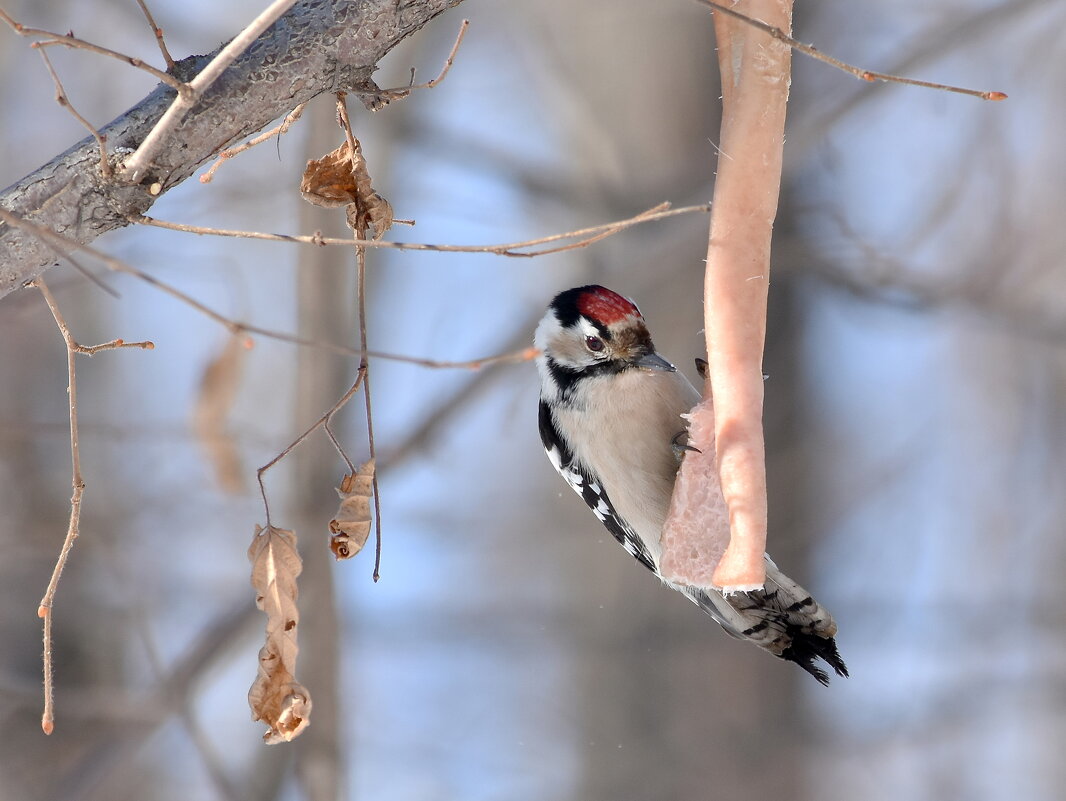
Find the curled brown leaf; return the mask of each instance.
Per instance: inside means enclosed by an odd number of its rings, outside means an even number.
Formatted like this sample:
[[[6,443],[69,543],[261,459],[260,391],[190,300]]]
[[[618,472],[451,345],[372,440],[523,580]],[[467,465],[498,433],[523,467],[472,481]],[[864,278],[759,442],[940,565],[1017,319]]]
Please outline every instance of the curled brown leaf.
[[[353,168],[350,148],[346,141],[341,146],[317,160],[309,160],[301,180],[300,191],[305,200],[315,205],[328,208],[341,207],[355,202],[359,193]]]
[[[367,542],[371,526],[370,504],[373,490],[372,486],[376,460],[371,459],[358,468],[355,473],[345,475],[336,491],[342,499],[336,516],[328,525],[331,532],[330,547],[337,560],[349,559],[357,554]]]
[[[297,633],[299,613],[296,602],[298,593],[296,578],[303,569],[294,532],[270,526],[263,528],[257,525],[248,554],[252,565],[251,582],[257,593],[256,605],[267,614],[266,639],[258,658],[258,674],[249,691],[248,698],[254,719],[266,723],[270,728],[264,735],[264,742],[271,744],[290,741],[300,734],[308,724],[312,704],[310,694],[295,678],[295,668],[298,652]]]
[[[336,149],[320,159],[309,161],[301,180],[300,191],[305,200],[315,205],[329,208],[346,207],[346,218],[350,226],[363,238],[369,227],[373,229],[375,240],[380,239],[392,225],[394,217],[391,205],[373,189],[371,180],[359,142],[353,138],[354,148],[346,141]]]

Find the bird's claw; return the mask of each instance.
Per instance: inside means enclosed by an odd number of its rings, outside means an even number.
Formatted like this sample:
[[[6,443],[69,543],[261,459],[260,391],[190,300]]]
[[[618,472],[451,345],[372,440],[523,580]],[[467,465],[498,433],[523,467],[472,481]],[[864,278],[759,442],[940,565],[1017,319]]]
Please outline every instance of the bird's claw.
[[[676,459],[680,463],[685,452],[688,451],[699,453],[703,453],[699,449],[686,443],[679,442],[681,438],[687,436],[687,431],[680,431],[671,439],[671,448]]]

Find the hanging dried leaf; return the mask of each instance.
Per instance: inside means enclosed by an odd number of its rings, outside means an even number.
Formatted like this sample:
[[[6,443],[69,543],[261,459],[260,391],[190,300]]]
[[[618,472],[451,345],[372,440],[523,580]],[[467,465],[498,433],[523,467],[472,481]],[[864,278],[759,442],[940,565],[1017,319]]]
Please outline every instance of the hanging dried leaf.
[[[345,475],[337,489],[341,502],[335,519],[330,521],[329,528],[333,535],[330,541],[330,547],[337,560],[349,559],[357,554],[367,542],[371,526],[370,504],[373,491],[372,487],[376,460],[371,459],[358,468],[355,473]]]
[[[300,191],[305,200],[315,205],[330,208],[341,207],[355,202],[359,192],[353,170],[350,149],[347,142],[318,160],[312,160],[308,162],[301,180]]]
[[[242,492],[245,488],[243,467],[235,440],[227,426],[228,417],[238,394],[246,350],[243,337],[235,335],[230,337],[220,353],[206,367],[202,376],[198,395],[194,409],[192,426],[196,438],[214,469],[218,484],[226,492],[233,494]]]
[[[295,680],[295,665],[298,652],[297,629],[299,614],[296,602],[298,593],[296,579],[303,568],[294,532],[269,526],[265,528],[257,526],[248,554],[252,564],[251,581],[257,593],[256,606],[267,614],[266,641],[259,653],[258,674],[249,691],[248,698],[254,719],[266,723],[270,728],[263,737],[268,744],[292,741],[308,724],[312,704],[309,692]]]
[[[370,227],[374,230],[373,239],[380,239],[393,224],[393,211],[391,205],[373,189],[367,166],[358,140],[354,140],[354,151],[347,141],[321,159],[309,161],[301,180],[300,191],[305,200],[315,205],[331,208],[346,206],[346,218],[350,226],[363,238]]]

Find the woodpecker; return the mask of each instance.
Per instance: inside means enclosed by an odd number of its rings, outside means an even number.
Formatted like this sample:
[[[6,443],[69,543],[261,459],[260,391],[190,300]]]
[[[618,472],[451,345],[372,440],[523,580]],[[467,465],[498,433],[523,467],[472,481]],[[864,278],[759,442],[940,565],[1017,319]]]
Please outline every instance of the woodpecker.
[[[795,662],[825,686],[830,676],[814,662],[819,657],[842,678],[849,674],[835,643],[836,626],[830,614],[766,556],[766,580],[763,590],[725,594],[712,587],[681,586],[662,578],[659,569],[660,539],[679,465],[679,443],[686,433],[682,416],[700,401],[700,394],[672,364],[657,353],[642,315],[632,301],[600,285],[589,285],[563,291],[552,300],[534,335],[540,381],[539,425],[542,442],[551,463],[621,545],[668,586],[689,598],[734,637],[753,643],[781,659]]]

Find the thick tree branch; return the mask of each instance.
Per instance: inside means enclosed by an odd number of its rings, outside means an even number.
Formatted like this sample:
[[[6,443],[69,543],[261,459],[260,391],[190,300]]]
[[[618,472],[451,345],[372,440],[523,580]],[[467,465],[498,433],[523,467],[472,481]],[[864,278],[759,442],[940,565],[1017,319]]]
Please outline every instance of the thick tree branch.
[[[403,39],[460,0],[301,0],[248,48],[227,70],[215,81],[154,156],[144,178],[137,184],[123,184],[101,175],[99,147],[91,136],[0,193],[0,206],[23,219],[48,228],[84,245],[106,232],[129,224],[130,218],[143,213],[166,191],[182,182],[219,151],[251,135],[296,106],[324,92],[346,91],[376,97],[376,88],[370,78],[379,60]],[[0,224],[0,298],[42,274],[56,260],[53,248],[27,229]],[[139,146],[175,98],[175,90],[162,85],[100,131],[115,162]],[[177,64],[178,77],[189,81],[215,54],[187,58]]]
[[[294,0],[276,0],[219,51],[215,56],[193,79],[183,86],[171,105],[132,156],[125,160],[122,178],[130,183],[140,181],[151,166],[155,156],[173,129],[177,127],[187,114],[210,87],[254,42],[294,5]]]

